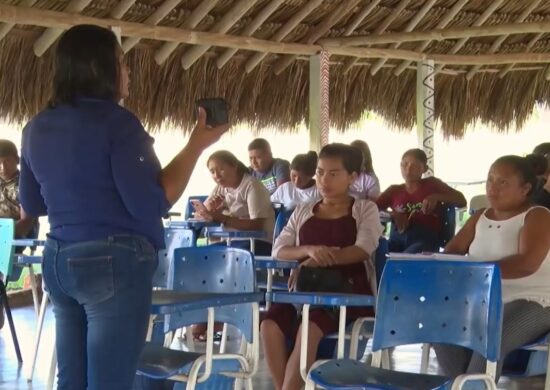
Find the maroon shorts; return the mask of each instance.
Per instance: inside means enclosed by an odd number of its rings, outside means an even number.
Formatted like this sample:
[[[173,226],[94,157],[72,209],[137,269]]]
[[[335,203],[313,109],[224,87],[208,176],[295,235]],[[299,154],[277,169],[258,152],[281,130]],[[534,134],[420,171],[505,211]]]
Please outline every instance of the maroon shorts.
[[[296,338],[299,327],[301,323],[301,318],[299,318],[297,310],[295,306],[290,304],[273,303],[263,319],[264,320],[271,320],[275,322],[287,339],[294,341]],[[324,336],[334,333],[338,330],[338,326],[339,322],[338,317],[338,311],[329,309],[317,308],[310,308],[309,320],[320,328]]]

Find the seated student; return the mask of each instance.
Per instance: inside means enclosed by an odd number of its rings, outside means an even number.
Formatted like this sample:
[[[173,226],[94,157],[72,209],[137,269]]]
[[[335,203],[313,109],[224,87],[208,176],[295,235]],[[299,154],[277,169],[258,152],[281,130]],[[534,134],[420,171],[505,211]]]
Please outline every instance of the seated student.
[[[542,146],[547,144],[541,144],[534,150],[540,153],[538,154],[534,153],[530,154],[525,157],[528,162],[534,170],[537,177],[537,183],[533,191],[532,196],[534,203],[547,208],[550,209],[550,182],[548,172],[548,154],[541,154],[546,150]]]
[[[26,215],[19,202],[19,172],[18,168],[19,160],[19,155],[15,144],[8,140],[0,140],[0,218],[9,218],[15,220],[15,238],[23,238],[28,236],[36,226],[37,220]],[[4,313],[2,305],[2,301],[0,301],[0,330],[4,324]]]
[[[311,151],[306,154],[300,154],[294,157],[290,166],[290,175],[291,181],[283,184],[271,195],[271,202],[282,203],[286,209],[293,209],[299,204],[320,199],[321,196],[318,189],[314,177],[317,165],[317,152]]]
[[[490,206],[486,209],[482,209],[472,216],[445,248],[445,253],[467,255],[482,261],[493,261],[499,263],[502,279],[503,321],[500,358],[497,365],[497,381],[500,375],[503,361],[510,352],[541,337],[550,331],[550,212],[545,208],[533,205],[530,196],[536,182],[536,175],[526,160],[518,156],[504,156],[494,162],[489,171],[486,186],[486,192]],[[454,376],[466,373],[485,373],[485,363],[483,358],[469,350],[459,347],[435,345],[438,360],[446,374]]]
[[[350,189],[350,194],[355,197],[361,199],[367,199],[376,200],[380,194],[380,185],[379,180],[374,171],[371,153],[367,143],[361,140],[355,140],[349,145],[361,151],[363,160],[362,168],[361,172],[356,180],[352,185]]]
[[[369,200],[355,199],[348,194],[349,188],[361,170],[361,159],[357,159],[350,146],[342,144],[329,144],[320,151],[316,177],[321,196],[321,200],[298,205],[280,236],[275,240],[272,256],[284,260],[298,259],[301,263],[298,271],[292,273],[289,282],[289,289],[298,289],[302,291],[316,291],[351,292],[361,294],[372,294],[373,290],[368,279],[375,281],[374,272],[368,274],[366,266],[370,265],[370,257],[377,247],[382,230],[376,205]],[[303,385],[299,367],[300,351],[300,320],[296,309],[293,305],[273,304],[261,324],[261,336],[266,360],[275,388],[291,390],[300,389]],[[312,308],[310,315],[308,347],[308,369],[315,360],[319,343],[324,336],[338,330],[338,313],[329,308]],[[348,319],[373,314],[369,308],[349,308]],[[316,273],[332,286],[309,283],[312,273]],[[296,341],[289,352],[287,340]]]
[[[222,223],[227,228],[239,230],[264,230],[266,234],[265,239],[255,240],[255,254],[260,255],[269,255],[271,251],[274,225],[274,211],[267,191],[261,183],[250,175],[246,166],[228,151],[222,150],[214,153],[208,158],[207,165],[212,177],[217,185],[205,203],[207,211],[195,213],[197,217]],[[247,240],[232,240],[232,245],[248,249],[251,241]]]
[[[406,183],[399,185],[392,185],[380,195],[376,202],[380,210],[391,208],[392,223],[396,226],[391,232],[389,242],[389,251],[394,252],[417,253],[425,251],[435,252],[439,250],[440,234],[442,227],[441,203],[462,207],[466,206],[466,201],[462,193],[453,189],[435,177],[421,178],[427,170],[427,158],[425,152],[419,149],[410,149],[403,154],[401,162],[401,173]]]
[[[274,193],[277,188],[284,183],[290,181],[290,169],[288,161],[281,159],[273,158],[270,145],[267,140],[260,138],[256,138],[248,145],[249,157],[252,171],[251,175],[256,178],[259,179],[269,192],[270,195]]]

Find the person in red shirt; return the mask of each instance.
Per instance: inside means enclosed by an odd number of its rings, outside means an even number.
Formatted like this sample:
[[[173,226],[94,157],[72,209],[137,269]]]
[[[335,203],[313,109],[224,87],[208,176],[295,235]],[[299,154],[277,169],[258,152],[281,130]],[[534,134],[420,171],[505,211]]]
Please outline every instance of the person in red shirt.
[[[466,200],[461,192],[455,190],[440,180],[434,177],[422,178],[423,174],[427,171],[427,157],[423,150],[417,149],[410,149],[403,154],[401,161],[401,173],[406,183],[391,186],[379,196],[376,202],[380,210],[391,209],[392,222],[395,226],[390,234],[389,249],[392,252],[417,253],[438,251],[442,226],[442,203],[459,207],[466,207]]]

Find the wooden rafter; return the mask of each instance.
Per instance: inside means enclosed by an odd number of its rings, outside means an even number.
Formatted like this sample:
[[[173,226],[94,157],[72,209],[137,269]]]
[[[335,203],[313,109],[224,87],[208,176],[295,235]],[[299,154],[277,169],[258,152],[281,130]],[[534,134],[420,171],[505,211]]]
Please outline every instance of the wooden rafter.
[[[110,13],[110,17],[114,19],[121,19],[131,7],[135,4],[136,0],[121,0],[117,5]]]
[[[221,33],[225,33],[236,23],[256,4],[257,0],[240,0],[234,4],[232,8],[211,28],[210,32]],[[211,45],[198,45],[190,48],[182,55],[181,62],[184,69],[189,69],[203,54],[207,52]]]
[[[146,20],[144,23],[150,25],[156,25],[170,13],[182,0],[165,0]],[[134,47],[140,40],[139,38],[133,37],[125,39],[122,43],[122,50],[126,53]]]
[[[375,30],[373,34],[376,35],[382,34],[391,24],[408,5],[410,2],[410,0],[401,0],[395,8],[391,12],[382,22]],[[357,61],[357,58],[350,58],[345,64],[343,68],[343,72],[346,73],[354,66]]]
[[[271,0],[255,17],[246,28],[242,31],[241,36],[251,36],[277,9],[285,0]],[[237,51],[237,49],[227,49],[217,58],[217,67],[221,69],[235,54]]]
[[[404,32],[411,32],[433,7],[437,0],[428,0],[414,16],[407,25],[404,30]],[[386,63],[387,59],[379,59],[369,70],[371,75],[375,75],[382,67]],[[400,47],[400,43],[394,43],[389,47],[396,49]]]
[[[437,29],[444,29],[455,17],[459,13],[469,0],[458,0],[449,10],[443,17],[437,25]],[[404,61],[394,70],[394,75],[398,76],[406,69],[408,68],[412,61]],[[422,52],[429,46],[432,41],[430,40],[426,40],[419,45],[415,50],[419,52]]]
[[[194,31],[178,28],[151,25],[112,19],[100,18],[62,12],[12,6],[0,4],[0,22],[11,23],[61,29],[66,30],[76,25],[83,24],[94,24],[105,28],[116,27],[120,28],[121,35],[132,38],[192,44],[199,44],[256,51],[264,53],[311,55],[316,54],[323,50],[327,51],[332,55],[346,56],[362,58],[382,58],[418,61],[429,59],[433,59],[436,63],[454,65],[500,65],[512,63],[533,64],[550,63],[550,53],[523,53],[501,54],[467,55],[432,54],[415,52],[409,50],[351,47],[325,47],[315,44],[290,43],[264,40],[248,37],[237,36],[208,32]]]
[[[360,0],[345,0],[347,1],[337,3],[335,10],[331,10],[320,23],[309,32],[302,42],[308,44],[312,44],[314,43],[325,34],[337,23],[345,16],[356,7]],[[275,74],[281,74],[296,58],[296,56],[283,56],[274,63],[273,70]]]
[[[0,40],[1,40],[12,30],[15,25],[15,23],[3,23],[1,27],[0,28]],[[31,7],[38,1],[36,0],[23,0],[19,6],[27,7]]]
[[[529,52],[537,42],[545,34],[541,33],[538,33],[532,38],[531,39],[526,46],[523,52],[525,53],[529,53]],[[502,78],[510,71],[514,68],[515,64],[508,64],[508,65],[499,71],[497,76],[498,78]]]
[[[522,11],[518,17],[516,18],[514,22],[519,24],[525,21],[526,19],[534,10],[541,2],[543,0],[533,0],[526,9]],[[491,54],[496,53],[502,44],[508,37],[510,35],[501,35],[494,41],[490,48],[488,52]],[[480,68],[480,65],[473,66],[467,73],[466,78],[467,80],[471,80],[475,74]]]
[[[42,33],[42,35],[34,42],[33,49],[36,56],[41,57],[47,50],[57,39],[63,32],[63,29],[49,28]],[[73,0],[68,3],[63,12],[74,13],[78,13],[82,11],[86,7],[87,7],[92,0]]]
[[[194,29],[208,14],[215,6],[220,0],[202,0],[196,7],[185,21],[182,27],[188,29]],[[164,63],[169,56],[174,52],[179,44],[174,42],[167,42],[160,47],[155,53],[154,57],[156,62],[160,65]]]
[[[485,23],[494,12],[500,7],[504,0],[494,0],[476,20],[473,24],[473,27],[478,27]],[[456,42],[449,52],[449,54],[456,54],[464,45],[468,41],[469,37],[465,37]],[[436,65],[436,73],[444,68],[445,64]]]
[[[308,0],[287,22],[278,29],[276,33],[272,36],[271,41],[280,42],[304,19],[318,6],[322,3],[322,0]],[[266,57],[267,53],[256,53],[248,59],[245,65],[245,69],[248,74]]]

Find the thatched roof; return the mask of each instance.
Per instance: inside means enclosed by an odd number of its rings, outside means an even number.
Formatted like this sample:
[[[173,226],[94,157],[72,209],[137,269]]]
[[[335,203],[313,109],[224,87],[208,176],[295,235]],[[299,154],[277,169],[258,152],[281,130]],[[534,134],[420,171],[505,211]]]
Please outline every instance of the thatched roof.
[[[132,73],[132,92],[125,104],[138,114],[147,125],[157,129],[164,121],[187,129],[193,120],[193,102],[198,97],[224,95],[230,103],[233,120],[246,121],[258,126],[275,126],[288,131],[308,117],[308,56],[324,48],[331,53],[330,86],[330,114],[333,127],[344,129],[359,119],[365,110],[373,110],[397,127],[410,128],[415,124],[416,65],[411,61],[430,57],[443,66],[436,78],[436,115],[448,135],[461,135],[466,125],[480,120],[504,129],[511,125],[521,126],[531,113],[535,102],[547,104],[550,100],[550,72],[546,66],[550,61],[550,0],[136,0],[1,0],[0,6],[0,71],[0,117],[17,122],[24,121],[43,107],[49,95],[52,71],[53,42],[58,35],[53,27],[64,29],[83,22],[120,26]],[[217,34],[193,34],[190,30]]]

